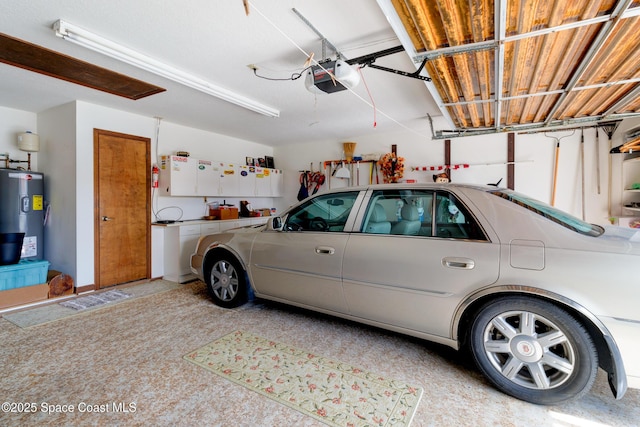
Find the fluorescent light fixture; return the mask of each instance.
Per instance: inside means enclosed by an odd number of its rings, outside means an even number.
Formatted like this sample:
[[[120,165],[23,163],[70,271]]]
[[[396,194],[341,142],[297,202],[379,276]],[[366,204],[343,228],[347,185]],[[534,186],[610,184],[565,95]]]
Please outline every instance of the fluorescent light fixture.
[[[267,106],[256,101],[213,84],[207,81],[165,64],[161,62],[78,27],[59,19],[53,26],[56,35],[64,39],[84,47],[168,79],[234,104],[270,117],[279,117],[279,110]]]

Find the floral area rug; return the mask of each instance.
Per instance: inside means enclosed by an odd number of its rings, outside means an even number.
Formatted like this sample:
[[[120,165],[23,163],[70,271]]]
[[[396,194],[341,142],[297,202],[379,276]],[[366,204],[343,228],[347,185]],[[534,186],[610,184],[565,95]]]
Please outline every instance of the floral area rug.
[[[332,426],[409,426],[423,392],[421,388],[415,387],[390,379],[286,345],[242,331],[237,331],[220,338],[184,356],[184,359],[254,391]]]

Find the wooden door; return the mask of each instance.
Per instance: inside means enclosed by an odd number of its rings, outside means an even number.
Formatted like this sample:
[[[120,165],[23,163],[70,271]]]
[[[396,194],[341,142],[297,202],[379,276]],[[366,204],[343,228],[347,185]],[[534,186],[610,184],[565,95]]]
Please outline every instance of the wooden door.
[[[149,278],[151,273],[150,204],[151,200],[150,191],[151,180],[149,167],[150,163],[150,139],[94,129],[94,181],[95,201],[94,205],[95,225],[95,281],[98,289],[118,284]]]

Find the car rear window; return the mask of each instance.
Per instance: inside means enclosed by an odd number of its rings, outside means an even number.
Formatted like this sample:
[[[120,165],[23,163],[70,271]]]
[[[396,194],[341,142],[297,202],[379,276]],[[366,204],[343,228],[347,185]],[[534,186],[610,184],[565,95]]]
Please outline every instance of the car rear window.
[[[516,192],[496,191],[490,193],[514,203],[550,220],[555,222],[565,227],[581,234],[597,237],[604,233],[604,228],[598,225],[588,223],[568,213],[558,209],[545,203]]]

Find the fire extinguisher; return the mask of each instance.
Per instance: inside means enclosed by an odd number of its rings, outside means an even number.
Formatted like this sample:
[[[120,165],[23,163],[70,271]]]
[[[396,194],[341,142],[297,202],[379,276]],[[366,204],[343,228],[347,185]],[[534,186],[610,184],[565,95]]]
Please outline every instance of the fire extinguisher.
[[[153,164],[152,169],[152,188],[158,188],[159,184],[158,182],[159,176],[159,169],[157,165],[158,164]]]

